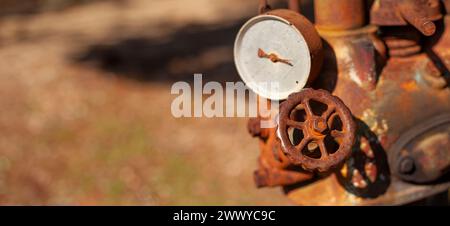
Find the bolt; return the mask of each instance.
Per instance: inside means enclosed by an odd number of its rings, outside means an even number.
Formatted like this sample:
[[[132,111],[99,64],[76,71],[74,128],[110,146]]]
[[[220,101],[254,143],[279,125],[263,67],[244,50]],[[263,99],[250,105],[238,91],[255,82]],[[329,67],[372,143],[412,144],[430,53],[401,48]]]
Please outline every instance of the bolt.
[[[327,128],[327,124],[326,123],[324,120],[319,118],[319,119],[314,120],[313,127],[314,131],[319,133],[323,133]]]
[[[433,35],[436,31],[436,27],[434,23],[430,21],[425,21],[421,26],[421,31],[422,31],[424,35],[429,36]]]
[[[399,170],[401,174],[409,175],[414,173],[415,169],[415,163],[413,158],[409,157],[404,157],[406,158],[401,159],[399,167]]]

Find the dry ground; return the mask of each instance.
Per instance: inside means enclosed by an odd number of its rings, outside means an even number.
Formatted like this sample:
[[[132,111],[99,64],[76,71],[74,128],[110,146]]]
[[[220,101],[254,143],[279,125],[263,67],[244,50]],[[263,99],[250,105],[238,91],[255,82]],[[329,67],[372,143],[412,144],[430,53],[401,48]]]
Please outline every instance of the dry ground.
[[[246,119],[174,119],[170,113],[171,94],[170,87],[174,81],[183,80],[190,81],[194,72],[202,72],[207,80],[234,81],[238,79],[232,61],[233,38],[243,21],[255,13],[257,1],[227,0],[135,0],[131,1],[103,1],[45,13],[4,17],[0,22],[0,204],[95,205],[281,205],[290,204],[279,189],[255,189],[252,177],[258,153],[257,142],[246,133]]]

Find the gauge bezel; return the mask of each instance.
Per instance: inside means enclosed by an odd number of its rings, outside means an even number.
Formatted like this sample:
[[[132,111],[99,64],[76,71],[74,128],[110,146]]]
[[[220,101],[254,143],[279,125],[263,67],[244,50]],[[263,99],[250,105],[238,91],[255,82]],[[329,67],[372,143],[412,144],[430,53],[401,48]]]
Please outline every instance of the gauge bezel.
[[[323,59],[323,50],[322,41],[317,31],[312,23],[306,18],[300,14],[290,10],[280,9],[267,12],[267,13],[254,17],[245,23],[240,30],[235,41],[234,48],[234,60],[236,68],[241,78],[252,91],[262,97],[273,100],[285,100],[291,93],[300,91],[312,82],[316,77],[322,65]],[[309,74],[300,80],[298,80],[295,89],[278,93],[272,93],[269,91],[257,86],[243,68],[240,61],[241,57],[239,53],[244,35],[253,25],[266,20],[275,20],[286,24],[292,27],[299,36],[306,44],[305,48],[308,52],[310,56],[307,63]]]

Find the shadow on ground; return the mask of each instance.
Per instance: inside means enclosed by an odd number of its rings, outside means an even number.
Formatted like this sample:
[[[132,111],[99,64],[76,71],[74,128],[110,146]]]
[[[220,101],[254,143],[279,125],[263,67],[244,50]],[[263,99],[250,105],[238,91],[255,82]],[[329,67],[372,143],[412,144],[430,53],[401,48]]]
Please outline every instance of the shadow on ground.
[[[217,25],[205,25],[193,24],[182,27],[167,37],[162,39],[157,39],[147,38],[143,36],[130,38],[117,41],[113,44],[95,44],[91,45],[86,49],[81,51],[71,59],[78,63],[87,64],[109,72],[113,72],[114,76],[124,77],[142,82],[152,82],[156,81],[160,82],[191,81],[194,73],[203,73],[205,81],[231,82],[240,81],[233,62],[233,46],[235,37],[245,20],[241,20],[233,23],[221,26]]]

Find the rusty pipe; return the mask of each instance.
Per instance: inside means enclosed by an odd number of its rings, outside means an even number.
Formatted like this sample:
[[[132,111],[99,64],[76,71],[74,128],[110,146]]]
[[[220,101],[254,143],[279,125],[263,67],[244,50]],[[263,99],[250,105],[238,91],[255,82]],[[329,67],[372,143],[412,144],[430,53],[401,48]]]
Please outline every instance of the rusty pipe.
[[[319,29],[328,30],[345,30],[354,29],[362,27],[366,25],[365,4],[365,0],[338,0],[340,1],[332,0],[315,0],[314,3],[316,24]]]

